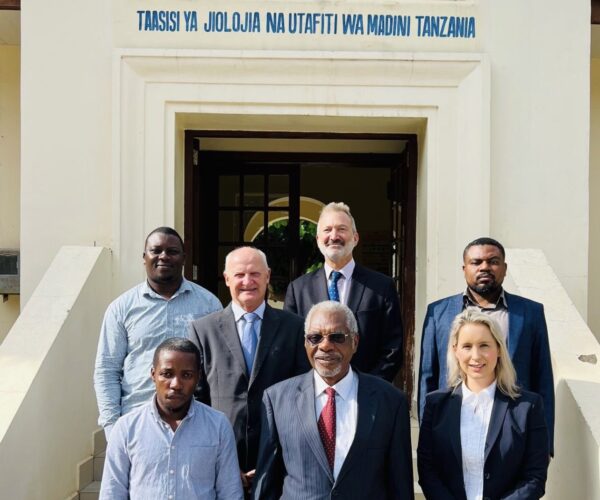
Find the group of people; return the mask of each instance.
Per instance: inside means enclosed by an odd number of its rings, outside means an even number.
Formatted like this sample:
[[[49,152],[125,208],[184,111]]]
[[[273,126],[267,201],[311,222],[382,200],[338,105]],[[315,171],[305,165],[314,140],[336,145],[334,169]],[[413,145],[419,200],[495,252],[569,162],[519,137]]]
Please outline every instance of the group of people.
[[[100,417],[108,442],[100,498],[105,499],[326,499],[406,499],[414,498],[409,406],[405,395],[391,384],[402,361],[403,332],[398,296],[392,278],[354,263],[353,250],[359,239],[354,219],[345,203],[329,203],[318,220],[316,240],[324,259],[323,267],[289,284],[283,310],[271,307],[266,300],[270,271],[265,253],[253,247],[240,247],[227,254],[223,276],[232,300],[224,310],[215,295],[182,277],[185,245],[173,228],[159,227],[147,236],[143,255],[147,280],[120,296],[107,308],[100,336],[94,378]],[[497,241],[484,237],[468,245],[463,256],[467,291],[428,306],[422,340],[418,403],[421,425],[418,448],[418,478],[427,499],[541,498],[552,448],[554,410],[552,368],[542,305],[503,291],[502,283],[506,269],[504,250]]]

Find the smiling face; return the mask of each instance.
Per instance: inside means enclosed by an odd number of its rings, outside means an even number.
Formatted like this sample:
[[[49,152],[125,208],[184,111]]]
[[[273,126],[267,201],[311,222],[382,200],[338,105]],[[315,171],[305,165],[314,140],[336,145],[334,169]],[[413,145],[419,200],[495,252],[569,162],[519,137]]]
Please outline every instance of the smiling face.
[[[185,259],[185,255],[180,241],[176,236],[159,233],[153,233],[148,237],[143,257],[146,272],[149,282],[162,285],[172,283],[179,283],[182,278],[182,271]]]
[[[179,413],[186,413],[199,380],[200,374],[196,356],[192,353],[178,351],[162,350],[151,370],[151,376],[155,384],[158,409],[165,416],[175,416]]]
[[[461,327],[458,332],[456,345],[452,347],[461,371],[464,373],[467,386],[472,392],[477,392],[487,387],[495,380],[496,376],[495,370],[497,365],[500,352],[497,344],[490,330],[485,324],[477,323],[467,323]]]
[[[499,248],[492,245],[476,245],[469,248],[464,256],[463,268],[465,279],[469,289],[478,294],[485,297],[499,292],[506,274],[507,266]]]
[[[245,311],[250,312],[254,311],[265,300],[266,292],[270,277],[270,270],[266,265],[263,258],[255,249],[249,248],[241,248],[230,253],[226,263],[226,268],[224,272],[225,282],[230,291],[232,301],[241,306]]]
[[[351,218],[344,212],[335,210],[327,210],[321,214],[317,228],[317,243],[320,250],[329,265],[335,269],[340,269],[350,261],[352,257],[352,253],[359,240],[359,236],[357,232],[353,231]]]
[[[343,378],[348,372],[351,359],[358,346],[358,335],[346,335],[344,343],[333,343],[326,336],[332,333],[349,333],[343,313],[337,312],[318,311],[311,317],[311,321],[307,331],[307,335],[319,333],[325,337],[318,345],[313,345],[305,339],[305,347],[307,355],[312,366],[328,385],[333,385]]]

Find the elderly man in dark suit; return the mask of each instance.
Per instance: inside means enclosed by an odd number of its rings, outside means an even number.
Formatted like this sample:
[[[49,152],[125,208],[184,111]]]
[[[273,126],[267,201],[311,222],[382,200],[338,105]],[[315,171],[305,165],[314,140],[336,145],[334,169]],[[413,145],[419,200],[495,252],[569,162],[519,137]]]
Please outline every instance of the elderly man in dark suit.
[[[198,346],[201,353],[202,375],[198,393],[199,400],[225,413],[234,429],[243,484],[248,492],[254,475],[260,430],[260,407],[263,390],[277,382],[310,370],[303,348],[303,321],[296,315],[275,309],[266,304],[265,297],[270,274],[265,254],[260,250],[249,247],[241,247],[229,253],[226,258],[224,276],[226,284],[230,290],[232,301],[224,310],[191,323],[189,337]]]
[[[474,309],[490,316],[497,321],[507,342],[509,354],[516,371],[518,385],[526,390],[537,393],[542,397],[550,442],[550,452],[553,456],[554,411],[554,384],[547,328],[542,304],[504,291],[502,285],[507,269],[504,246],[492,238],[478,238],[467,245],[463,253],[463,269],[467,287],[465,292],[432,303],[428,307],[423,328],[419,380],[419,414],[422,419],[426,395],[434,390],[447,388],[446,373],[447,369],[446,356],[451,325],[455,317],[465,309]]]
[[[288,287],[284,305],[284,309],[305,317],[314,304],[327,300],[338,301],[348,306],[357,319],[361,343],[351,364],[362,371],[392,381],[401,366],[403,333],[398,294],[390,277],[366,268],[354,262],[352,253],[359,240],[355,222],[348,206],[343,203],[331,203],[323,208],[317,225],[317,241],[319,248],[325,259],[324,267],[294,280]]]
[[[414,498],[408,402],[399,390],[379,378],[352,370],[350,362],[359,344],[356,321],[352,312],[339,302],[327,301],[314,306],[307,316],[305,340],[306,353],[313,367],[312,371],[277,384],[265,391],[263,398],[263,414],[257,473],[253,495],[254,500],[323,500],[333,498],[348,500],[363,500],[369,498],[380,500],[401,500]]]

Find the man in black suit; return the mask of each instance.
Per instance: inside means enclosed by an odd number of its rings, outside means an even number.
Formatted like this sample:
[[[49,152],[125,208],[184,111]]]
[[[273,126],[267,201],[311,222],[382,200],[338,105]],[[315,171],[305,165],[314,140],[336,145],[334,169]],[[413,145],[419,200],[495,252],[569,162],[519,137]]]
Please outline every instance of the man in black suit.
[[[403,332],[398,295],[393,281],[390,277],[366,268],[354,262],[352,253],[359,240],[355,222],[347,205],[333,202],[323,208],[317,227],[317,241],[319,248],[325,259],[323,268],[297,278],[288,287],[283,309],[305,317],[314,304],[327,300],[339,301],[350,308],[356,317],[361,341],[357,352],[353,359],[352,364],[361,371],[373,374],[389,381],[393,380],[401,365]]]
[[[260,429],[260,407],[263,390],[280,381],[304,372],[310,369],[303,347],[303,320],[296,315],[270,307],[265,300],[270,274],[265,254],[260,250],[249,247],[241,247],[229,253],[225,260],[224,279],[231,292],[232,302],[223,310],[191,323],[188,337],[200,348],[202,364],[202,376],[198,391],[199,400],[223,412],[229,419],[234,430],[242,479],[246,492],[250,488],[255,469]]]
[[[305,340],[306,353],[313,367],[310,372],[279,383],[265,391],[263,398],[262,428],[256,477],[253,493],[254,500],[323,500],[333,498],[348,500],[409,500],[413,499],[413,483],[409,412],[406,397],[396,388],[379,378],[350,369],[350,361],[360,343],[354,314],[345,306],[333,300],[316,304],[307,315]]]

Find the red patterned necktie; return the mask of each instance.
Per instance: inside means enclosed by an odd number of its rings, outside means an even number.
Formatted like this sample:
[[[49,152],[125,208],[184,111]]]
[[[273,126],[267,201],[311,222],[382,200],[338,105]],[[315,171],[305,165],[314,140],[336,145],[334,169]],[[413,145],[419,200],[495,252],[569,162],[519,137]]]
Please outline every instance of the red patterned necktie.
[[[318,429],[330,467],[333,471],[335,455],[336,431],[336,415],[335,392],[333,388],[329,387],[325,391],[328,397],[327,401],[322,411],[318,421]]]

